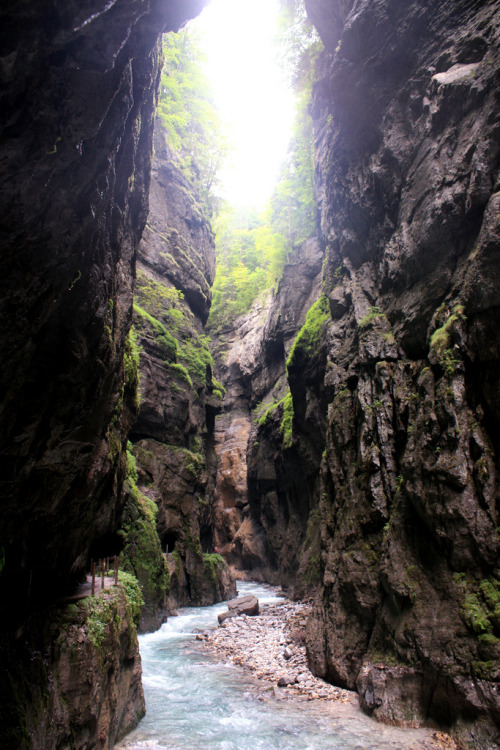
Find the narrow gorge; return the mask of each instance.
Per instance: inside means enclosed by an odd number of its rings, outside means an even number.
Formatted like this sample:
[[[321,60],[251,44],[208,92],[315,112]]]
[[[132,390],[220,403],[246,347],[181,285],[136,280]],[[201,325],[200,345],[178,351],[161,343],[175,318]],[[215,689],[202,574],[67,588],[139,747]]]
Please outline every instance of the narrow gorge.
[[[211,316],[216,262],[214,220],[198,173],[173,150],[162,108],[162,33],[175,32],[203,9],[204,0],[114,0],[7,2],[0,9],[1,199],[0,346],[1,350],[0,655],[0,745],[7,750],[110,749],[139,722],[145,711],[137,633],[155,631],[178,607],[213,604],[236,596],[236,577],[282,585],[292,599],[310,599],[313,608],[304,633],[310,670],[334,686],[358,692],[361,709],[381,722],[412,727],[428,725],[450,733],[463,748],[499,748],[500,694],[499,438],[500,432],[500,4],[492,0],[304,0],[307,14],[317,33],[308,111],[313,127],[314,220],[292,239],[275,278],[242,314]],[[120,559],[119,584],[90,596],[78,595],[93,560],[115,555]]]

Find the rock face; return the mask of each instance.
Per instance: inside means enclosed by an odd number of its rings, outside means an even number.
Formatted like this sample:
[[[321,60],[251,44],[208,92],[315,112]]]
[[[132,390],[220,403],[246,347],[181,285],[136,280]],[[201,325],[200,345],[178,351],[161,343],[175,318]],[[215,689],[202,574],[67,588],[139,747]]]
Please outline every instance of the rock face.
[[[51,608],[50,617],[40,618],[40,613],[25,625],[29,639],[19,639],[1,664],[8,678],[2,682],[2,704],[8,706],[13,696],[23,707],[16,718],[6,713],[1,729],[2,747],[53,750],[62,747],[71,747],[80,750],[97,747],[112,750],[114,743],[135,726],[146,712],[141,681],[142,670],[137,638],[139,587],[131,578],[126,585],[121,583],[71,605],[57,605]],[[40,629],[40,619],[47,622],[47,627]]]
[[[136,378],[127,358],[127,335],[131,321],[135,251],[146,221],[155,95],[161,63],[157,42],[160,32],[177,28],[202,8],[203,1],[127,0],[56,4],[43,2],[3,3],[0,12],[1,44],[0,196],[1,200],[0,321],[1,372],[0,451],[2,458],[0,513],[0,582],[2,598],[2,646],[7,654],[16,647],[16,638],[36,637],[24,628],[34,608],[81,578],[92,554],[110,554],[124,502],[125,446],[127,434],[135,415]],[[2,700],[1,728],[19,723],[15,713],[26,707]],[[93,723],[89,727],[88,742],[96,742]],[[15,672],[3,681],[16,688]],[[40,632],[46,625],[45,614],[36,621]]]
[[[338,685],[358,690],[363,707],[382,720],[409,723],[434,720],[477,748],[495,747],[500,708],[498,693],[500,646],[498,547],[499,363],[500,354],[498,293],[500,224],[498,98],[499,87],[498,4],[486,2],[394,3],[384,0],[360,3],[308,0],[307,7],[325,44],[314,94],[317,190],[321,209],[321,237],[327,251],[323,289],[328,299],[330,321],[315,352],[288,369],[294,407],[305,396],[319,404],[325,439],[318,498],[321,530],[320,591],[308,630],[308,654],[313,671]],[[313,369],[320,375],[326,350],[323,384],[309,382]]]
[[[213,443],[214,416],[221,410],[222,391],[212,375],[212,360],[203,326],[211,304],[211,290],[215,269],[215,253],[212,232],[193,187],[175,164],[175,158],[166,145],[160,121],[156,127],[150,210],[146,228],[138,254],[134,325],[140,348],[140,410],[130,436],[137,462],[138,489],[157,504],[156,526],[161,546],[169,561],[170,579],[169,609],[194,603],[206,605],[229,598],[236,593],[235,584],[221,556],[213,554],[214,540],[213,486],[215,481],[215,457]],[[157,613],[149,627],[159,626],[165,609],[158,600]]]
[[[224,413],[216,418],[216,447],[218,466],[215,493],[216,517],[216,543],[228,561],[239,570],[248,570],[253,578],[292,583],[301,557],[309,510],[307,497],[298,497],[296,481],[301,482],[300,478],[285,471],[281,453],[283,438],[280,428],[284,398],[287,392],[286,374],[286,359],[295,336],[304,321],[307,310],[319,296],[323,255],[318,239],[311,237],[293,251],[290,264],[286,266],[276,292],[258,300],[250,312],[236,321],[234,328],[222,332],[217,338],[215,354],[222,380],[227,390],[224,401]],[[316,459],[316,474],[321,460],[321,449]]]
[[[44,576],[51,575],[56,587],[78,577],[86,565],[90,548],[117,526],[121,449],[131,422],[132,388],[124,387],[123,361],[126,335],[131,321],[131,300],[135,249],[146,220],[154,102],[160,58],[156,45],[160,32],[177,27],[202,7],[200,0],[182,4],[152,0],[139,5],[131,0],[115,3],[93,0],[82,9],[78,3],[66,4],[62,12],[46,2],[3,5],[0,19],[2,28],[1,217],[2,247],[0,293],[1,389],[2,397],[0,450],[2,457],[1,535],[5,561],[0,584],[12,599],[27,601],[44,588]]]

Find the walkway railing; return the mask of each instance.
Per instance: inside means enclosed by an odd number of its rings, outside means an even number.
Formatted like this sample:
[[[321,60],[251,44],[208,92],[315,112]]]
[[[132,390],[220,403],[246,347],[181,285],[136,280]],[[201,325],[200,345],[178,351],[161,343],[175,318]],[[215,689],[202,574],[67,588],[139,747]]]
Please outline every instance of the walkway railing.
[[[91,563],[91,594],[94,595],[96,588],[96,578],[101,578],[101,589],[105,589],[105,579],[107,574],[109,577],[110,570],[112,570],[114,575],[114,584],[117,585],[118,581],[119,559],[116,555],[112,558],[108,557],[99,560],[97,564],[92,558]],[[112,560],[112,568],[110,568],[110,560]]]

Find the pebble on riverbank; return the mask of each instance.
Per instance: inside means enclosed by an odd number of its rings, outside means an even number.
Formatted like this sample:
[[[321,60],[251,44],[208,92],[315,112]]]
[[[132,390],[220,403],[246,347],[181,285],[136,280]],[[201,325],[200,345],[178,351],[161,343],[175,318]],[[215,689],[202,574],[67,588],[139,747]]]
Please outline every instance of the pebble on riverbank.
[[[277,699],[333,701],[358,705],[358,697],[356,693],[329,684],[313,675],[308,668],[305,644],[305,627],[312,606],[306,602],[293,602],[286,599],[277,604],[262,604],[259,615],[250,617],[243,615],[224,620],[218,629],[205,631],[196,635],[200,645],[220,658],[242,668],[268,684],[266,689],[272,692]],[[429,732],[429,739],[419,746],[419,750],[457,750],[457,746],[451,738],[440,732]]]

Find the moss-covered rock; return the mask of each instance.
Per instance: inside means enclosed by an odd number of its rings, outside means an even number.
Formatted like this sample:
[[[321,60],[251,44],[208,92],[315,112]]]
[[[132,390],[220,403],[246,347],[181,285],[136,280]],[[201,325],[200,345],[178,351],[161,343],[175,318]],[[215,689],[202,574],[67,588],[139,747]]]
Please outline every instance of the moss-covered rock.
[[[123,543],[123,547],[120,557],[120,568],[133,574],[140,584],[143,598],[140,620],[140,631],[156,630],[164,620],[169,587],[168,569],[161,545],[156,526],[157,507],[153,500],[139,492],[137,485],[137,472],[135,458],[130,449],[127,454],[128,472],[128,489],[120,533]]]

